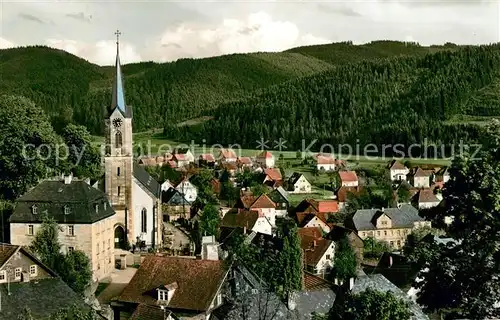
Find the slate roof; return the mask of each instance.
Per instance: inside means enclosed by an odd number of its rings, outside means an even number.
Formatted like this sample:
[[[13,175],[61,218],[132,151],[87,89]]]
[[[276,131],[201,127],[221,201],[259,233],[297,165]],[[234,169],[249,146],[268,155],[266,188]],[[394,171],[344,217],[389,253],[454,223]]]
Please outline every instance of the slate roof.
[[[173,295],[171,300],[168,305],[168,309],[174,309],[196,311],[203,312],[209,310],[211,303],[227,275],[228,269],[224,261],[219,260],[215,261],[211,260],[198,260],[187,258],[172,257],[153,255],[149,255],[144,259],[136,273],[117,300],[124,302],[153,305],[157,304],[157,293],[156,289],[167,284],[177,282],[178,286]]]
[[[15,209],[9,220],[12,223],[41,223],[43,219],[43,213],[45,212],[59,223],[86,224],[93,223],[114,215],[115,211],[109,203],[105,193],[91,186],[84,181],[74,179],[67,185],[63,181],[47,180],[43,181],[19,198],[16,202]],[[37,209],[37,214],[33,214],[32,208],[35,204]],[[69,208],[69,214],[65,214],[65,206]],[[95,205],[99,205],[96,213]]]
[[[280,186],[277,188],[272,192],[276,192],[279,193],[288,203],[289,199],[289,193],[281,186]]]
[[[17,320],[19,316],[23,312],[25,308],[29,308],[32,314],[34,319],[39,319],[44,318],[56,312],[62,308],[72,307],[74,304],[85,311],[90,311],[90,307],[85,304],[80,296],[76,293],[58,277],[29,281],[29,283],[19,282],[10,283],[10,295],[9,295],[5,284],[0,285],[0,291],[2,307],[0,313],[0,319],[5,320]]]
[[[422,309],[405,294],[402,290],[397,287],[381,274],[374,274],[372,275],[368,275],[362,276],[356,279],[353,286],[352,291],[354,294],[362,292],[369,288],[382,292],[389,292],[393,293],[396,297],[404,300],[410,303],[410,310],[413,315],[411,319],[414,320],[429,320],[428,316],[423,313]]]
[[[147,171],[136,163],[134,162],[133,170],[134,176],[145,188],[157,198],[159,198],[161,193],[161,187],[159,183],[152,177],[151,177]]]
[[[167,191],[163,191],[161,197],[161,202],[172,206],[191,205],[191,203],[187,200],[185,198],[182,194],[181,192],[174,188],[169,188]]]
[[[123,78],[121,70],[121,66],[120,62],[118,46],[117,47],[117,52],[115,66],[116,72],[115,70],[115,75],[112,88],[112,100],[109,111],[110,116],[114,110],[118,108],[118,109],[123,116],[127,118],[132,118],[132,109],[130,106],[126,105]]]
[[[298,319],[303,320],[311,320],[311,314],[314,312],[322,314],[328,314],[333,305],[336,298],[336,295],[333,289],[329,288],[320,288],[313,290],[305,290],[298,292],[294,292],[292,296],[296,305],[293,312]]]
[[[134,312],[131,317],[130,320],[164,320],[168,318],[168,316],[172,314],[170,310],[164,310],[157,306],[153,306],[144,304],[139,304]]]
[[[418,210],[410,205],[406,204],[398,208],[384,208],[383,214],[387,215],[392,221],[392,228],[409,228],[413,227],[413,223],[419,221],[426,221],[418,215]],[[373,223],[373,219],[375,215],[379,215],[383,212],[378,209],[364,209],[356,211],[352,219],[355,227],[357,231],[364,230],[375,230],[376,228]]]

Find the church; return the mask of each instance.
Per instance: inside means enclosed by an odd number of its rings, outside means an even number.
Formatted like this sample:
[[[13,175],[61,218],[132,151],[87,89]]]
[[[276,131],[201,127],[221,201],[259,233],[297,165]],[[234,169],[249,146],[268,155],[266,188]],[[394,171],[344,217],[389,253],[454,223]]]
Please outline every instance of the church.
[[[155,247],[162,244],[161,188],[158,182],[153,178],[135,161],[133,152],[132,107],[126,104],[123,77],[121,70],[119,51],[119,34],[117,30],[117,50],[115,68],[115,76],[113,81],[111,105],[107,109],[105,121],[105,136],[104,165],[105,171],[104,190],[116,213],[115,217],[114,232],[115,248],[125,248],[127,244],[134,244],[138,246],[142,243],[149,247]]]

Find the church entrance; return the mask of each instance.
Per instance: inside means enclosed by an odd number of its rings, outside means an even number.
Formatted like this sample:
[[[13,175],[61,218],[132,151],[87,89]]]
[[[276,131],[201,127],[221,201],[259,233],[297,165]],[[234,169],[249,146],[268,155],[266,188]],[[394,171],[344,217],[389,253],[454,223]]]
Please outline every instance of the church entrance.
[[[125,249],[125,233],[124,229],[121,225],[117,225],[115,228],[114,234],[115,244],[115,248],[124,249]]]

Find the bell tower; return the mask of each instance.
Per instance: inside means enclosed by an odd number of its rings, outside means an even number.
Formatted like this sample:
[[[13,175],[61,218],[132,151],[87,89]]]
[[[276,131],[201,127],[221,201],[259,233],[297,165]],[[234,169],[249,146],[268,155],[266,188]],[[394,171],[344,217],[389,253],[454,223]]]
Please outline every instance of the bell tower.
[[[115,76],[113,81],[111,105],[107,109],[105,121],[105,141],[106,139],[104,166],[105,166],[105,191],[116,213],[115,232],[115,240],[127,236],[129,243],[133,243],[133,220],[134,212],[132,204],[133,162],[132,113],[131,107],[126,105],[119,53],[119,37],[121,34],[118,30],[115,34],[117,38],[116,44],[117,48],[115,67]],[[117,242],[123,243],[125,239],[121,239]]]

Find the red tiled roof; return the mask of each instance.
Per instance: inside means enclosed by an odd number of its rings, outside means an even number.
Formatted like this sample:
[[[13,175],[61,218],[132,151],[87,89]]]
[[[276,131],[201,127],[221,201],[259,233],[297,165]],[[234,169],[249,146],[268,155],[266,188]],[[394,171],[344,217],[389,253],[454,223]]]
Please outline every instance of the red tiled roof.
[[[390,165],[389,168],[392,170],[403,170],[407,169],[403,164],[396,160],[393,160]]]
[[[263,194],[257,198],[251,205],[250,208],[254,209],[269,208],[274,208],[277,206],[276,205],[267,195]]]
[[[339,175],[342,182],[349,182],[358,181],[358,179],[357,175],[355,171],[339,171]]]
[[[232,163],[225,163],[223,166],[223,168],[229,171],[234,171],[238,169],[236,164],[231,162]]]
[[[359,194],[362,190],[362,187],[350,187],[342,186],[337,192],[337,198],[338,202],[343,202],[343,203],[347,201],[348,194],[351,193],[355,195]]]
[[[171,160],[172,161],[168,161],[168,165],[172,168],[176,168],[177,167],[177,163],[175,161]]]
[[[221,149],[221,157],[225,159],[236,159],[237,157],[234,151],[235,150],[229,149]]]
[[[318,212],[323,213],[332,212],[332,213],[340,211],[339,210],[338,205],[338,201],[336,200],[319,200],[321,201],[317,201],[317,208]]]
[[[317,164],[335,164],[336,162],[333,156],[324,154],[317,154],[316,156]]]
[[[251,165],[252,163],[251,159],[248,157],[242,157],[237,160],[242,164]]]
[[[148,255],[144,259],[136,273],[117,300],[119,301],[137,303],[143,303],[149,305],[157,305],[157,293],[156,289],[170,283],[177,282],[178,287],[175,291],[169,304],[169,308],[176,309],[199,311],[207,311],[211,303],[223,281],[228,271],[223,260],[219,260],[215,261],[211,260],[200,260],[185,258]]]
[[[332,240],[322,239],[316,239],[311,237],[305,236],[300,236],[301,242],[301,246],[304,251],[306,264],[310,266],[316,266],[325,253],[332,243]]]
[[[174,156],[175,160],[179,161],[183,161],[187,159],[186,158],[185,154],[174,154]]]
[[[326,213],[312,213],[298,212],[300,213],[296,213],[296,215],[297,221],[299,226],[302,227],[306,226],[312,219],[316,217],[321,221],[330,227],[331,227],[332,224],[328,223],[328,218]]]
[[[264,170],[264,172],[271,180],[276,181],[282,180],[282,176],[280,170],[276,168],[268,168]]]
[[[273,157],[272,153],[268,151],[264,151],[258,155],[257,158],[264,158],[268,159]]]
[[[240,201],[243,206],[243,208],[248,209],[249,209],[256,200],[257,198],[254,196],[250,194],[248,194],[240,197]]]
[[[440,201],[431,189],[421,189],[418,193],[418,203],[427,203],[438,202]]]
[[[424,170],[419,167],[418,167],[415,172],[414,175],[416,177],[427,177],[431,175],[431,174],[430,170]]]
[[[298,228],[298,232],[299,236],[303,236],[320,239],[321,238],[323,237],[323,232],[321,228],[317,227],[304,227],[302,228]]]
[[[213,154],[208,153],[206,154],[201,154],[200,157],[202,160],[209,162],[215,162],[215,158]]]
[[[310,291],[318,290],[323,289],[331,288],[335,285],[334,284],[322,278],[312,274],[308,272],[305,272],[303,276],[304,276],[304,280],[305,290]]]

